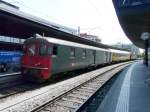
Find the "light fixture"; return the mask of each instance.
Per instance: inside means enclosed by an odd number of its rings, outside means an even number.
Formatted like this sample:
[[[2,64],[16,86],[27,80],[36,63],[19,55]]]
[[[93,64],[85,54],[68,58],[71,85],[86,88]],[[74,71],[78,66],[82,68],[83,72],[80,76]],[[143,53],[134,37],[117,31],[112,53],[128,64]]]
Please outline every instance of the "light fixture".
[[[144,41],[149,39],[150,35],[150,33],[146,32],[143,32],[141,35],[141,39],[144,40]]]

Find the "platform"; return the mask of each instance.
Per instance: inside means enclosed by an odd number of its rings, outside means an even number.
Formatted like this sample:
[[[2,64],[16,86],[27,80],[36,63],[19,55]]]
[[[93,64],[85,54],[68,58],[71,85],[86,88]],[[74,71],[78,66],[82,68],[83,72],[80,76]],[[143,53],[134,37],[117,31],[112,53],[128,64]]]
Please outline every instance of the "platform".
[[[113,85],[106,96],[101,104],[97,110],[97,112],[150,112],[150,67],[147,68],[143,63],[142,61],[139,61],[132,64],[132,65],[128,67],[123,71],[121,73],[119,77]]]

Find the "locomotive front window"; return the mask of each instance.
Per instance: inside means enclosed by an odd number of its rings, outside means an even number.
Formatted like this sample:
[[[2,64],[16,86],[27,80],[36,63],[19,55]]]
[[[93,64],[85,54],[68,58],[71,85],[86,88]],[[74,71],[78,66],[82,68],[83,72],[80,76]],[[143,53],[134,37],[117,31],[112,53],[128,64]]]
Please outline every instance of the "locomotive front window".
[[[35,48],[36,50],[35,44],[30,44],[28,47],[27,54],[30,56],[34,56],[35,54]]]
[[[47,54],[46,51],[46,44],[42,43],[40,46],[40,54],[41,56],[45,56]]]

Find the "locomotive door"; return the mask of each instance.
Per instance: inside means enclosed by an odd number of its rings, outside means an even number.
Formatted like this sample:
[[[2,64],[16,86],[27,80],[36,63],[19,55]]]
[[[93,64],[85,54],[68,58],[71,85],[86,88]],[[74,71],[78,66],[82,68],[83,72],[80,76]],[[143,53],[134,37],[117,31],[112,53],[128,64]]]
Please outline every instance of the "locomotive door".
[[[93,50],[93,65],[97,64],[96,63],[96,52],[97,51]]]
[[[38,61],[40,64],[39,66],[38,64],[36,65],[41,67],[46,69],[42,69],[41,72],[43,76],[44,79],[46,79],[50,78],[51,72],[51,66],[52,60],[51,60],[52,46],[47,43],[42,42],[40,43],[39,44],[39,54]]]

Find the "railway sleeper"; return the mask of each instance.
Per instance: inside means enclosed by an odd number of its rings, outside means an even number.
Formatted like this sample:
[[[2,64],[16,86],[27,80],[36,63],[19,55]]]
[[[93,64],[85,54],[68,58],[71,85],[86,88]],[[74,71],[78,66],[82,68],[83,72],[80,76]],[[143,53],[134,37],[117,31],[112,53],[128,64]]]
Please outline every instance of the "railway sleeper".
[[[61,101],[57,102],[56,105],[63,107],[66,107],[71,109],[75,109],[79,107],[81,105],[78,103],[72,103],[65,101],[61,102],[63,101],[59,102]]]
[[[84,100],[85,100],[89,97],[82,95],[74,94],[70,94],[66,96],[77,98]]]
[[[80,88],[76,90],[84,93],[93,93],[95,91],[87,89]]]
[[[87,95],[91,95],[89,94],[94,93],[92,92],[84,89],[80,90],[76,89],[75,91],[79,93],[80,93]]]
[[[88,84],[93,84],[97,85],[102,84],[106,81],[102,80],[104,81],[99,80],[95,80],[97,81],[93,81]]]
[[[93,86],[95,87],[92,86],[88,87],[89,86],[84,86],[80,88],[83,89],[94,91],[99,87],[97,86],[98,87]]]
[[[88,84],[83,86],[83,88],[88,88],[90,86],[92,88],[96,88],[100,86],[99,84],[94,84],[90,83]]]
[[[79,100],[78,100],[74,98],[75,99],[71,99],[69,98],[63,97],[62,100],[65,101],[73,102],[81,104],[84,102]]]
[[[71,92],[73,93],[84,96],[89,97],[91,95],[88,93],[83,93],[80,91],[75,91]]]
[[[79,97],[67,95],[68,96],[64,96],[65,99],[76,100],[83,102],[87,99],[80,98],[82,97],[79,98]]]
[[[71,109],[68,107],[64,107],[63,105],[63,107],[59,105],[55,104],[51,104],[53,105],[48,105],[45,109],[44,107],[44,111],[42,110],[44,112],[68,112],[68,110],[73,110],[75,109]]]

